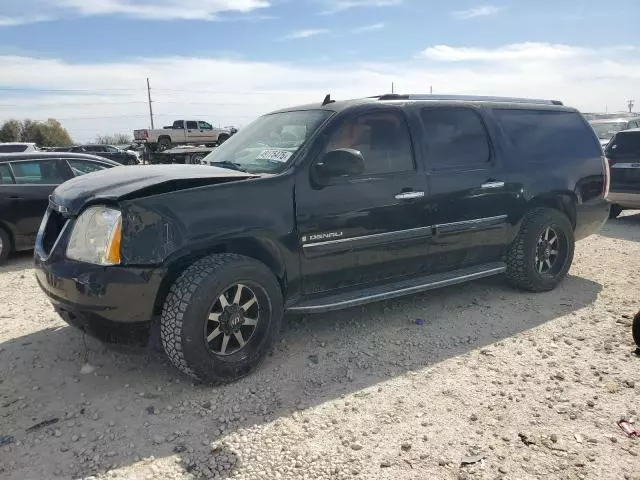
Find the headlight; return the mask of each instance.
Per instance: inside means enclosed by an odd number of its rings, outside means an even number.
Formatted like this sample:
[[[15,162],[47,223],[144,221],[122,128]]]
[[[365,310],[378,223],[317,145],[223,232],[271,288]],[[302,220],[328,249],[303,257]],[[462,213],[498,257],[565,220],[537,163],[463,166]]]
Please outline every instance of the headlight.
[[[103,206],[94,206],[84,211],[76,221],[71,236],[66,253],[68,258],[98,265],[115,265],[120,263],[120,248],[122,232],[122,225],[121,212],[117,210]]]

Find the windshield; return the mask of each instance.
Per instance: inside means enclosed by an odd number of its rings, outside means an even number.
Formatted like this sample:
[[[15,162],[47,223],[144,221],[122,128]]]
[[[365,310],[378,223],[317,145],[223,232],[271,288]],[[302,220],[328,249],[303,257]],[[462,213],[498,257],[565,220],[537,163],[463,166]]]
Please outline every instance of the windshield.
[[[216,148],[203,159],[203,163],[216,166],[235,169],[252,173],[276,173],[282,170],[293,156],[320,126],[333,112],[322,110],[308,110],[277,113],[263,116],[241,130],[220,146]]]
[[[627,124],[626,122],[607,122],[605,123],[593,123],[591,124],[595,132],[599,139],[603,140],[607,140],[613,137],[613,135],[619,131],[624,130]]]

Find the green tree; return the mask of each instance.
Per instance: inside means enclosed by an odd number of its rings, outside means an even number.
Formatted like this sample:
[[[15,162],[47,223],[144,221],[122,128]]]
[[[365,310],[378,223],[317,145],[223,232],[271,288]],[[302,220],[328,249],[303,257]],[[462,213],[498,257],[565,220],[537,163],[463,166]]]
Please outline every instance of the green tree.
[[[5,122],[0,129],[0,142],[19,142],[21,139],[21,133],[22,127],[19,121],[14,119],[12,119]]]
[[[65,128],[56,119],[49,119],[44,122],[35,121],[27,119],[20,123],[16,120],[8,120],[0,129],[0,141],[12,141],[33,142],[42,147],[69,146],[73,143],[69,134]]]

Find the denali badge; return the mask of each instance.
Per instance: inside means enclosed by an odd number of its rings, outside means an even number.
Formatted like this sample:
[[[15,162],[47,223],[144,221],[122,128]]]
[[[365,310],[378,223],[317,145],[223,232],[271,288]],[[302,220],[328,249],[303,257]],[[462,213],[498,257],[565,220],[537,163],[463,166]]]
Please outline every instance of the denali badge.
[[[344,235],[343,232],[326,232],[324,233],[306,235],[301,237],[302,243],[309,241],[313,242],[314,241],[322,241],[341,238]]]

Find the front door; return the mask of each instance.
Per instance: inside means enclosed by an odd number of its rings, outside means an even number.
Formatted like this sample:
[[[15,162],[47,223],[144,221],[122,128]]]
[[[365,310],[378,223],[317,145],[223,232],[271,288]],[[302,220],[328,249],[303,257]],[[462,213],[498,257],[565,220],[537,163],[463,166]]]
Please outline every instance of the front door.
[[[434,235],[430,250],[429,267],[434,273],[453,270],[464,267],[499,261],[507,243],[508,207],[514,203],[517,192],[510,192],[503,167],[491,143],[481,110],[470,107],[425,107],[419,112],[423,127],[422,146],[427,166],[429,186],[430,223],[434,224]]]
[[[414,157],[414,147],[406,118],[400,110],[386,107],[369,112],[339,118],[334,121],[321,148],[317,148],[317,163],[325,152],[346,147],[358,150],[364,158],[364,171],[360,174],[335,178],[321,187],[314,185],[309,169],[302,169],[296,184],[296,212],[301,255],[301,266],[304,280],[303,293],[310,294],[386,281],[420,273],[422,262],[427,256],[431,230],[425,209],[426,181],[423,169]]]

